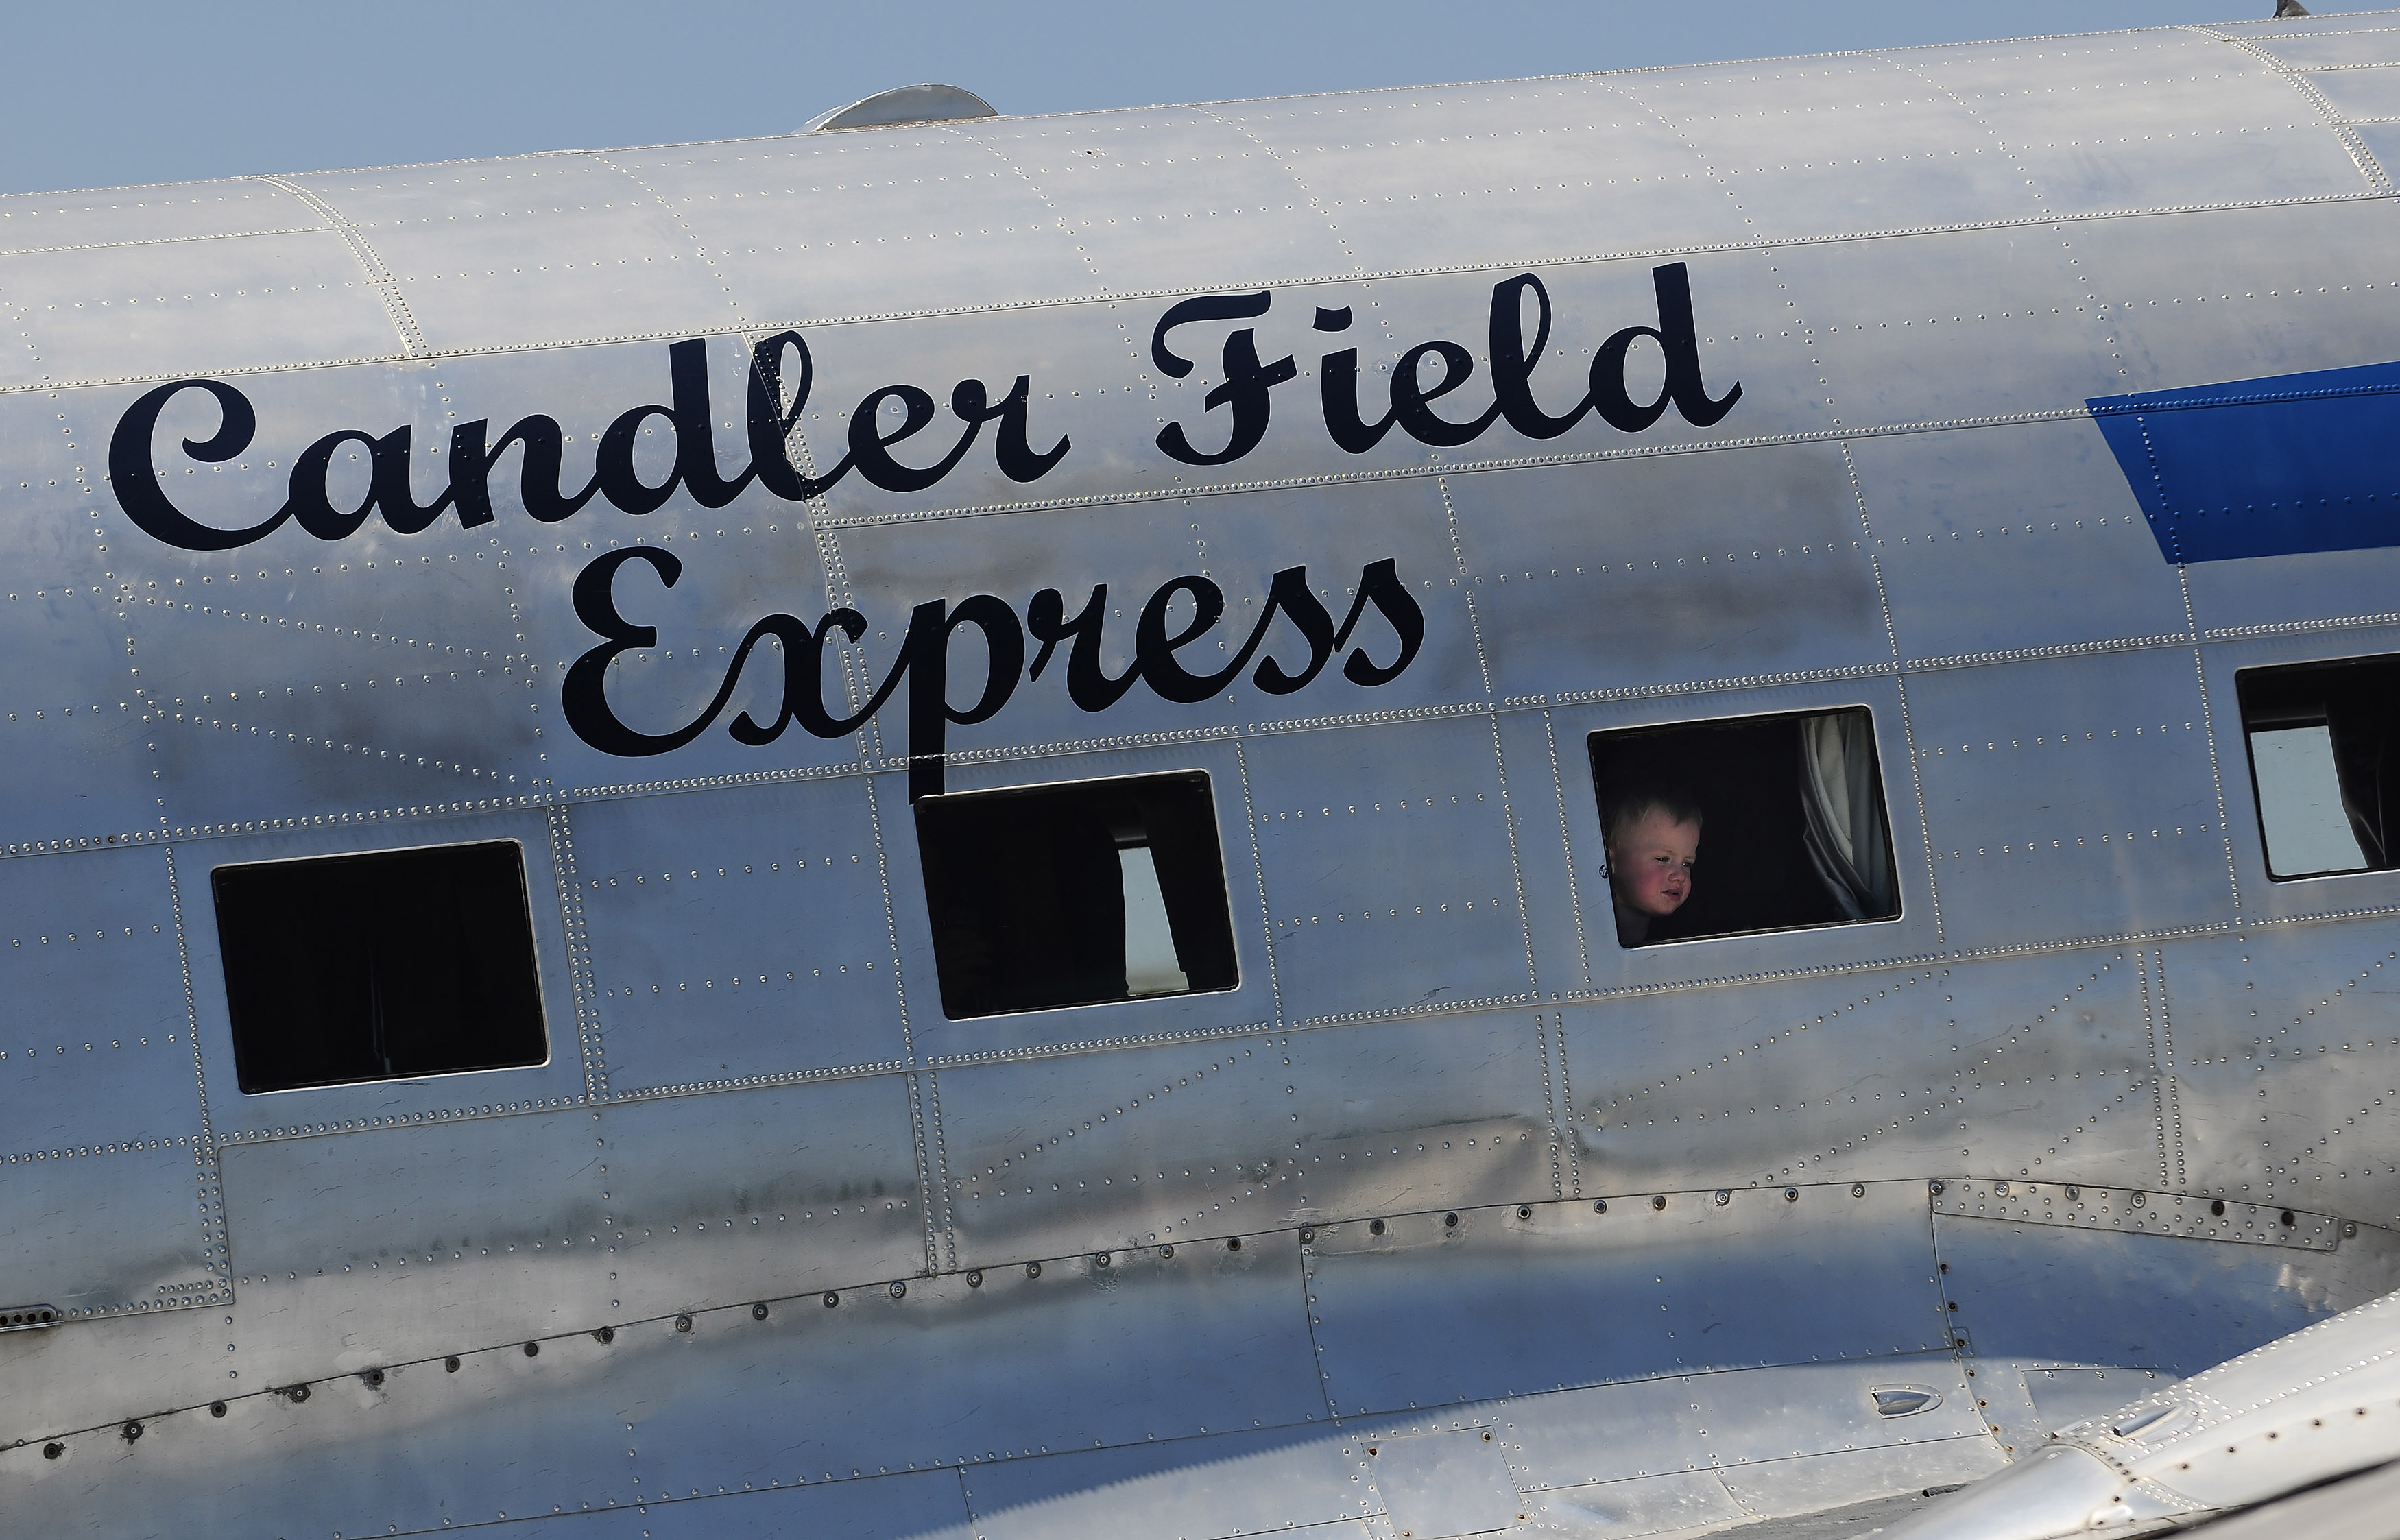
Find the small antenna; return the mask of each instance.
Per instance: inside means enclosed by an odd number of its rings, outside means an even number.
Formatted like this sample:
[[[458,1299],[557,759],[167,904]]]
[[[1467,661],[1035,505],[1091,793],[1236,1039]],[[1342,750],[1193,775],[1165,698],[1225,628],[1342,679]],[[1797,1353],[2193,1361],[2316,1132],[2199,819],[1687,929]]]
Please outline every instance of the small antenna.
[[[2305,18],[2312,14],[2298,0],[2278,0],[2273,15],[2274,19]]]

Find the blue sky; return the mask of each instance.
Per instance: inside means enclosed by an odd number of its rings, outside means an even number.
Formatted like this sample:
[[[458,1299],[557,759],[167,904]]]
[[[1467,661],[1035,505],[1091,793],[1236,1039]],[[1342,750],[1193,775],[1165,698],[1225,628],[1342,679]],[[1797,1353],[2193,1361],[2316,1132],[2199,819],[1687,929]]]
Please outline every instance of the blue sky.
[[[0,191],[16,192],[771,133],[791,130],[824,110],[893,85],[939,79],[977,90],[1004,113],[1031,113],[1484,78],[2266,16],[2273,0],[2021,0],[2006,6],[1943,0],[1217,0],[1177,6],[1023,0],[1008,4],[625,3],[621,0],[405,0],[402,5],[87,2],[16,8],[7,24],[10,88],[0,95]]]

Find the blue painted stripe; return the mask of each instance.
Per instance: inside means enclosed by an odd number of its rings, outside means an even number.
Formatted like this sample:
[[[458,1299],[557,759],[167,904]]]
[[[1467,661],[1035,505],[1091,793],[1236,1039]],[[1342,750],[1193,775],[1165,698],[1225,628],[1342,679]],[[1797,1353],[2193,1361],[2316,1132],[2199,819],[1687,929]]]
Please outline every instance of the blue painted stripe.
[[[2164,558],[2175,564],[2400,546],[2400,361],[2088,400],[2087,405],[2142,506]]]

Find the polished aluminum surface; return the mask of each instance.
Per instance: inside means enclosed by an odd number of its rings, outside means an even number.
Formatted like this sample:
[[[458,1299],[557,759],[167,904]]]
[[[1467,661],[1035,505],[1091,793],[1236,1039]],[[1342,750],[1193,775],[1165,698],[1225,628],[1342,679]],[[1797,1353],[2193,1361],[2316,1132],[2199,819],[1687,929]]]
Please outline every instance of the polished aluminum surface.
[[[2095,1411],[2179,1396],[2386,1323],[2399,1274],[2399,871],[2270,881],[2231,679],[2237,668],[2400,650],[2392,548],[2169,565],[2087,400],[2400,360],[2390,229],[2400,17],[2366,15],[1034,118],[986,117],[717,143],[0,198],[0,437],[8,457],[0,688],[0,1292],[67,1317],[0,1338],[0,1515],[26,1533],[401,1533],[508,1521],[562,1536],[1307,1534],[1391,1540],[1502,1523],[1561,1536],[1704,1532],[1985,1479],[2120,1483]],[[946,738],[948,791],[1202,770],[1216,797],[1240,987],[955,1022],[942,1016],[916,838],[905,692],[854,734],[745,744],[725,724],[776,717],[775,671],[757,653],[707,732],[654,758],[604,753],[563,709],[569,668],[593,647],[577,580],[630,550],[613,593],[654,636],[607,668],[609,706],[648,733],[698,716],[754,620],[852,607],[866,627],[825,669],[828,703],[862,704],[927,599],[1110,593],[1101,664],[1124,672],[1144,598],[1193,573],[1222,588],[1234,641],[1291,567],[1337,621],[1384,559],[1424,617],[1423,647],[1386,684],[1344,675],[1079,709],[1054,671]],[[552,1056],[537,1068],[242,1096],[207,876],[218,865],[496,838],[523,846]],[[1898,919],[1622,949],[1615,935],[1587,736],[1625,728],[1862,706],[1872,711],[1902,904]],[[229,459],[194,457],[224,420],[205,390],[172,395],[148,444],[158,492],[211,529],[265,519],[322,434],[334,511],[366,495],[375,441],[406,426],[415,497],[439,493],[455,429],[555,417],[574,490],[612,419],[647,402],[625,459],[662,505],[534,520],[510,459],[491,475],[493,520],[178,550],[133,524],[111,448],[138,401],[190,378],[239,390],[257,429]],[[1368,417],[1411,346],[1454,338],[1479,372],[1434,415],[1462,424],[1487,403],[1493,285],[1535,274],[1552,318],[1534,395],[1556,412],[1613,332],[1658,320],[1669,265],[1688,271],[1699,372],[1725,416],[1335,448],[1316,407],[1324,355],[1353,346]],[[945,478],[702,502],[677,459],[670,348],[701,338],[719,476],[742,461],[750,348],[790,329],[811,351],[814,392],[781,441],[795,470],[823,477],[875,431],[849,418],[879,386],[1027,381],[1025,447],[1072,449],[1030,482],[1006,472],[997,419]],[[1258,357],[1296,359],[1257,446],[1225,465],[1170,459],[1160,430],[1224,443],[1222,317],[1176,331],[1180,377],[1152,345],[1170,307],[1260,294]],[[1398,634],[1370,606],[1352,645],[1380,664]],[[2270,1494],[2212,1473],[2187,1507]],[[954,715],[983,654],[952,645]],[[930,464],[950,416],[891,455]]]

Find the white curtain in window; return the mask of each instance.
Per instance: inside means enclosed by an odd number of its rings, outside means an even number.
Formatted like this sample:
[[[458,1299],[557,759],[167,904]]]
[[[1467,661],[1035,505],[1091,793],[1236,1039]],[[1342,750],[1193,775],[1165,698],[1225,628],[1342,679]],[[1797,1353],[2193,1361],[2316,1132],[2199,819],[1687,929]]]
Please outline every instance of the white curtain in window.
[[[1806,844],[1814,867],[1847,919],[1887,918],[1893,910],[1889,884],[1890,866],[1883,821],[1877,805],[1871,723],[1864,712],[1839,712],[1804,718],[1800,724],[1802,799],[1807,815]]]

